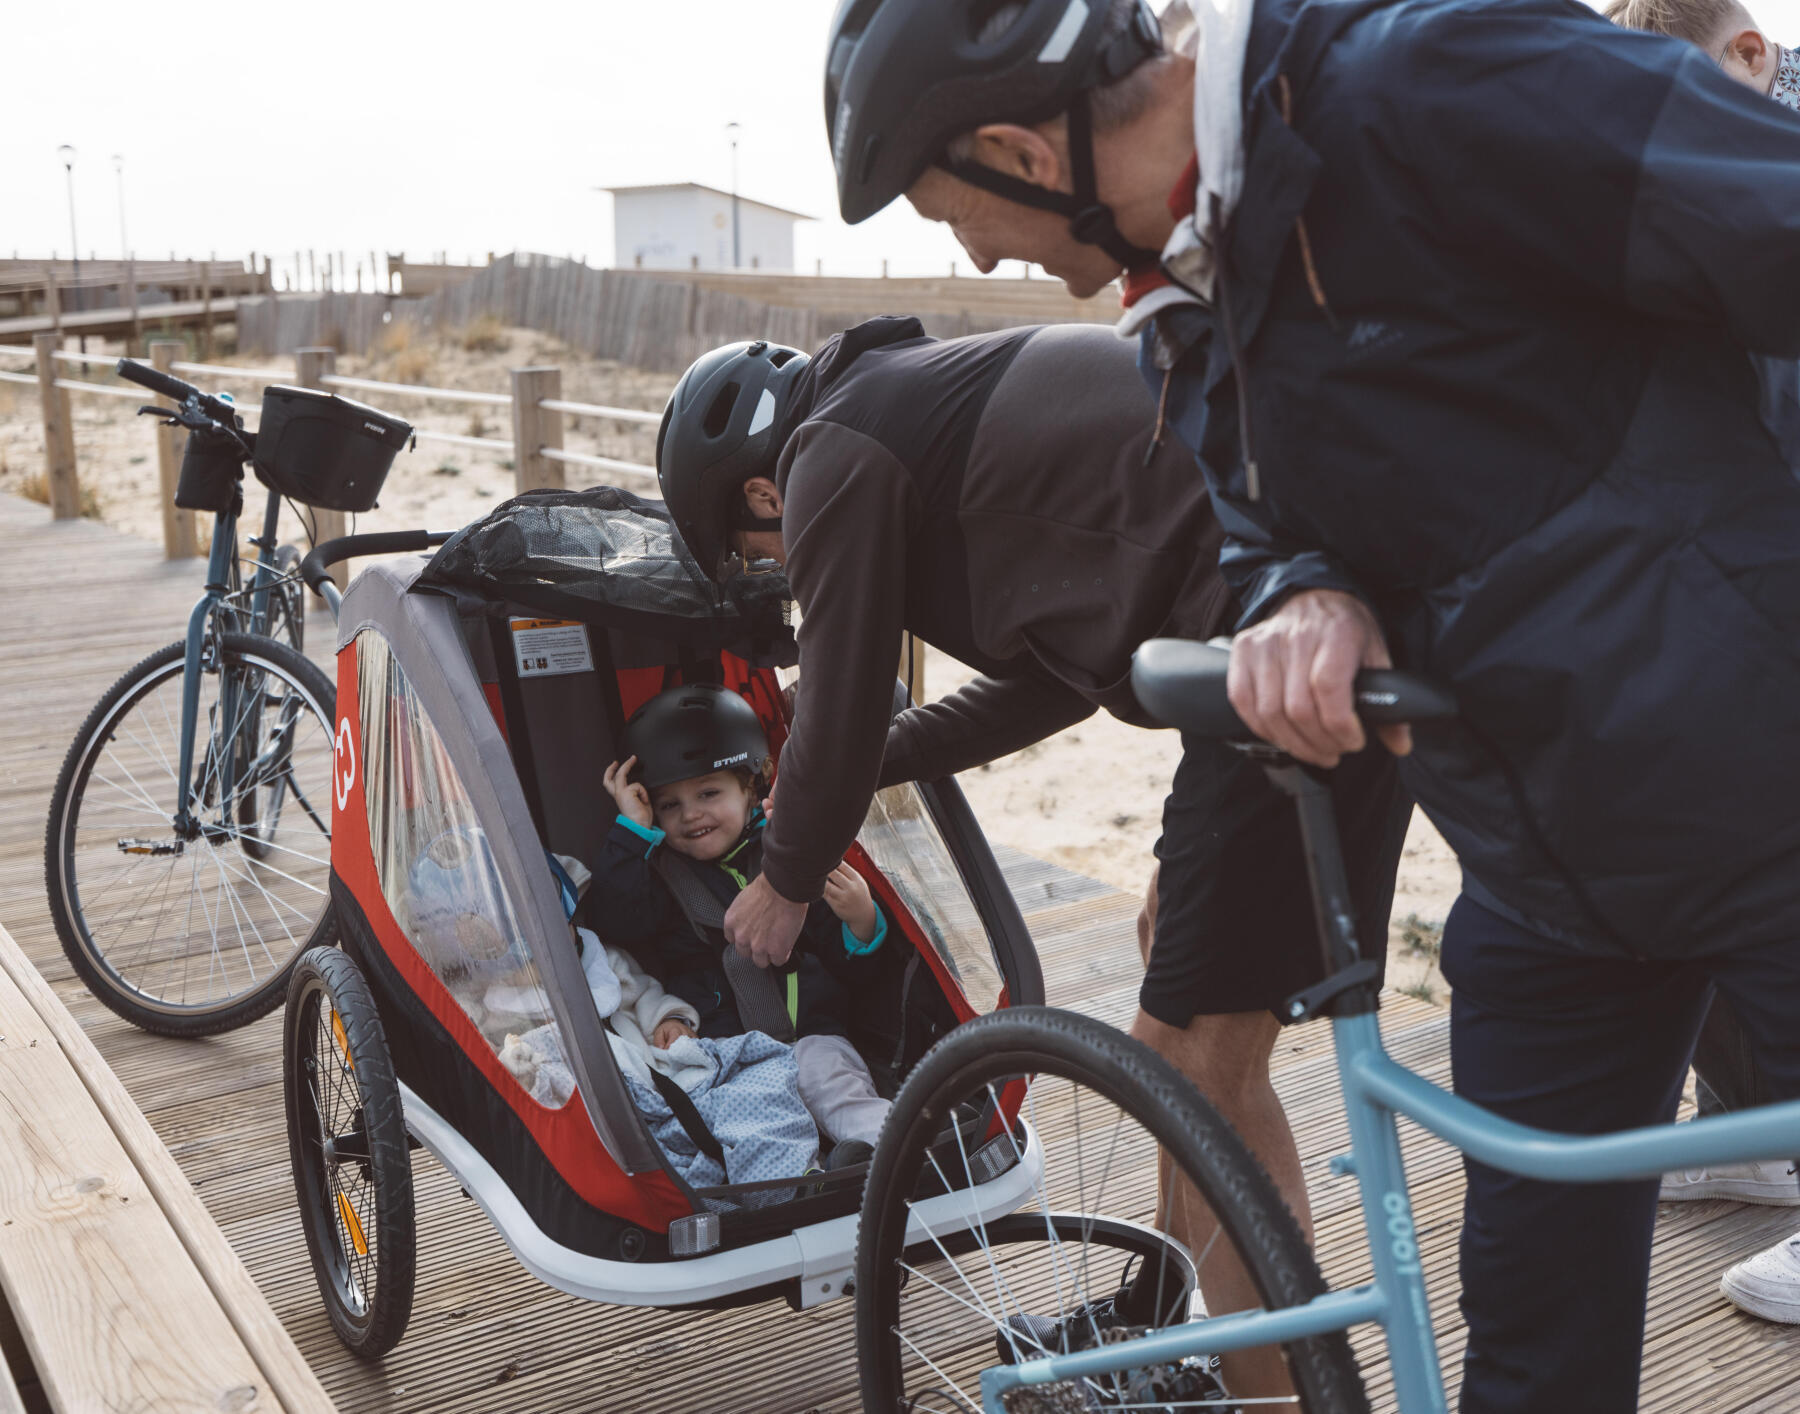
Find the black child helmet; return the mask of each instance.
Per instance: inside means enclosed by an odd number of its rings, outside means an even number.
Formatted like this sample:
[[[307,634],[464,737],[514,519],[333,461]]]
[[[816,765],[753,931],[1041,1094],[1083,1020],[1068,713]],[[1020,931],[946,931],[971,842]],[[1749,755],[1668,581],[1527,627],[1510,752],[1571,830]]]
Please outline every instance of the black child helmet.
[[[620,745],[625,758],[638,757],[631,776],[648,790],[717,771],[743,767],[760,776],[769,756],[768,740],[753,707],[738,693],[716,684],[697,684],[667,690],[648,700],[631,715]]]
[[[778,529],[780,520],[750,516],[740,493],[744,482],[758,475],[772,476],[781,447],[776,443],[795,385],[810,359],[801,351],[760,340],[723,346],[702,356],[685,372],[672,393],[658,433],[656,461],[661,491],[681,538],[704,572],[718,582],[729,577],[729,532],[733,529]]]
[[[1122,26],[1113,14],[1116,0],[840,0],[828,37],[824,104],[843,220],[855,225],[887,207],[934,164],[944,165],[961,179],[1023,204],[1066,215],[1075,238],[1101,247],[1128,268],[1158,254],[1132,245],[1117,230],[1111,210],[1097,200],[1087,91],[1119,79],[1162,51],[1160,26],[1145,0],[1134,0]],[[1035,124],[1067,112],[1073,193],[1051,191],[972,162],[949,163],[944,156],[951,139],[989,123]],[[1001,34],[982,35],[1008,9],[1018,12]]]

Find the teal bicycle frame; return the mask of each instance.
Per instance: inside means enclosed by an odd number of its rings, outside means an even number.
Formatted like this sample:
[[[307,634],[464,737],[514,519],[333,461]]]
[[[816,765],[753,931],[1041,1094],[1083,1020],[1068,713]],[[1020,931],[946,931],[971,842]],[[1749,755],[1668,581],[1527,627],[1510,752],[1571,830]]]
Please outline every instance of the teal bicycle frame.
[[[1328,789],[1319,776],[1284,757],[1260,752],[1271,779],[1297,802],[1313,888],[1316,917],[1331,976],[1290,1005],[1293,1019],[1330,1013],[1337,1066],[1351,1137],[1351,1151],[1332,1160],[1331,1172],[1356,1176],[1375,1280],[1353,1289],[1326,1293],[1301,1306],[1207,1318],[1084,1351],[989,1368],[980,1377],[984,1411],[1004,1414],[1003,1397],[1017,1387],[1081,1379],[1306,1338],[1371,1322],[1383,1328],[1401,1414],[1440,1414],[1447,1406],[1395,1120],[1401,1114],[1485,1166],[1548,1182],[1594,1183],[1653,1178],[1671,1170],[1800,1156],[1800,1100],[1685,1124],[1653,1126],[1598,1136],[1573,1137],[1514,1123],[1444,1090],[1397,1063],[1385,1052],[1378,1027],[1373,969],[1359,966],[1353,916]]]
[[[238,550],[236,509],[217,513],[203,594],[191,610],[186,630],[178,769],[179,805],[172,825],[179,838],[194,839],[200,828],[188,809],[193,797],[194,748],[197,730],[205,648],[210,626],[231,599],[230,574]],[[261,538],[250,543],[258,548],[257,567],[249,588],[250,611],[243,631],[266,635],[270,625],[270,590],[277,577],[274,560],[281,494],[270,488],[264,513]],[[220,721],[227,724],[237,720],[236,684],[228,675],[221,683]]]

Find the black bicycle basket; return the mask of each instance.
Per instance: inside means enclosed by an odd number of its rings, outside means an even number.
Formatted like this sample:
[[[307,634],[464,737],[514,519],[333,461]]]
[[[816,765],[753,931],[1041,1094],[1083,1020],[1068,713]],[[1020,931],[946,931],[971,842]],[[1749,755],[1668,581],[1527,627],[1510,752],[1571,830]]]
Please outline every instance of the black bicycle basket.
[[[361,403],[323,391],[283,385],[265,387],[253,463],[259,480],[301,504],[343,512],[362,512],[373,508],[396,454],[405,447],[413,429],[409,423]]]
[[[173,502],[178,508],[223,514],[234,509],[239,503],[243,453],[237,442],[223,433],[208,431],[194,431],[188,436]]]

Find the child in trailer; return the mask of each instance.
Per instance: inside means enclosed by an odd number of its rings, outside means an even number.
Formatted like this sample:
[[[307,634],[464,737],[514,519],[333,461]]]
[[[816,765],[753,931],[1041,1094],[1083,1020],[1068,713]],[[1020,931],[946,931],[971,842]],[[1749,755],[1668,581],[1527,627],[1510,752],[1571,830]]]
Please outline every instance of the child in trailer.
[[[608,943],[628,951],[675,996],[691,1004],[698,1024],[673,1015],[655,1027],[650,1040],[659,1048],[687,1035],[712,1038],[737,1036],[748,1030],[725,970],[723,934],[695,919],[672,892],[671,871],[680,870],[712,896],[721,912],[759,871],[768,745],[756,713],[743,698],[723,686],[697,685],[665,691],[633,713],[622,741],[625,759],[610,766],[603,779],[619,810],[595,870],[596,926]],[[808,915],[800,943],[786,965],[771,971],[792,1028],[801,1099],[831,1147],[825,1167],[840,1168],[868,1159],[890,1102],[879,1095],[869,1068],[850,1039],[858,1000],[892,996],[891,947],[884,949],[891,922],[855,869],[840,863]]]

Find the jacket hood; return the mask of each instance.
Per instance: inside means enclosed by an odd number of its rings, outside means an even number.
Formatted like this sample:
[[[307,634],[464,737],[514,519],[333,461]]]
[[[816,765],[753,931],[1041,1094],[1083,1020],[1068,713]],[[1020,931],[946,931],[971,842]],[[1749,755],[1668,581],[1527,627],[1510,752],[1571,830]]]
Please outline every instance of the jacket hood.
[[[776,447],[784,447],[793,434],[811,415],[832,385],[843,376],[859,357],[871,350],[928,337],[919,318],[912,316],[881,316],[866,321],[831,337],[818,349],[794,386],[787,409],[774,441]],[[785,470],[778,475],[779,488],[784,496],[786,475]]]

